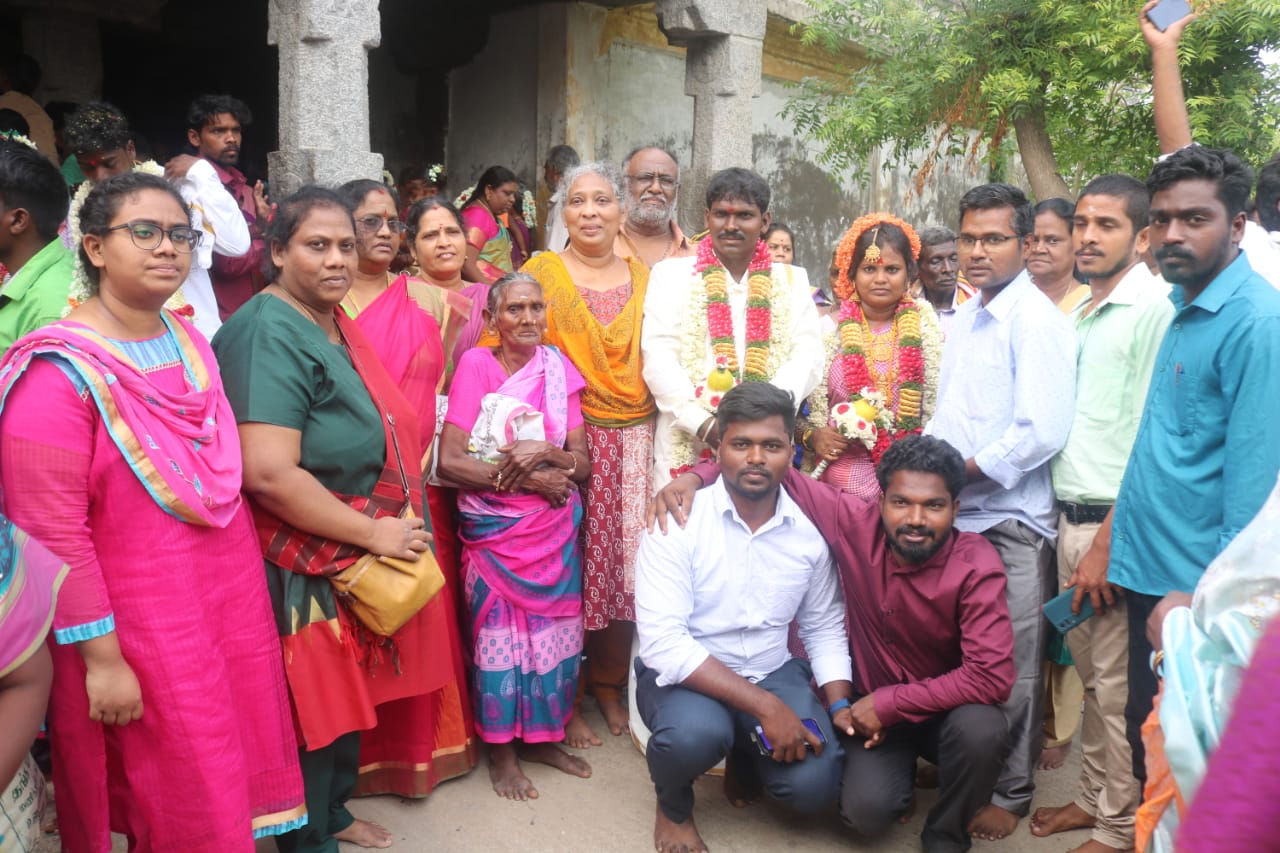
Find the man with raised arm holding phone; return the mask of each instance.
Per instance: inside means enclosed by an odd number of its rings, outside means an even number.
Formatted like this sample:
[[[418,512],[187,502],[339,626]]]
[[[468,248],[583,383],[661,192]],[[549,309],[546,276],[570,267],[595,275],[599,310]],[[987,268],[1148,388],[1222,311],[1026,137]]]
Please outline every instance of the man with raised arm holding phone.
[[[969,822],[989,802],[1010,745],[1009,729],[999,704],[1007,700],[1014,682],[1013,631],[1007,602],[1005,569],[995,548],[980,535],[953,528],[958,494],[966,482],[964,458],[951,445],[934,437],[908,436],[887,449],[876,471],[883,495],[878,502],[850,496],[792,470],[785,475],[785,492],[831,544],[847,601],[853,676],[852,693],[832,702],[833,691],[827,691],[828,710],[847,750],[839,811],[845,823],[862,838],[873,838],[907,817],[911,809],[917,755],[938,764],[941,787],[921,836],[926,853],[959,853],[970,848]],[[708,511],[717,474],[729,475],[730,467],[705,462],[675,480],[656,497],[652,510],[663,530],[676,530],[666,519],[669,511],[679,524]],[[694,499],[694,491],[704,482],[711,494]]]
[[[636,664],[638,709],[651,733],[645,752],[657,795],[655,846],[660,853],[690,853],[707,849],[693,822],[693,781],[727,757],[726,791],[739,791],[743,799],[758,788],[796,812],[819,812],[834,802],[839,790],[844,757],[832,725],[852,735],[850,664],[844,606],[830,551],[816,528],[779,486],[792,460],[795,404],[791,394],[766,383],[744,383],[726,393],[716,412],[723,475],[689,515],[686,525],[667,534],[647,534],[639,551],[636,574],[636,612],[641,654]],[[792,658],[787,647],[788,626],[795,620],[810,661]],[[810,687],[811,677],[820,684],[826,701],[821,703]],[[839,705],[833,721],[824,705]]]

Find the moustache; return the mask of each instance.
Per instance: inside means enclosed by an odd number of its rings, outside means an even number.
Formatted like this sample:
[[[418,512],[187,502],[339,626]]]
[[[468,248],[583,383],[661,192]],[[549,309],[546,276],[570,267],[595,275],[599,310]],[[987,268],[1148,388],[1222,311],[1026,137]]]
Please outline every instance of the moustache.
[[[723,239],[745,239],[745,235],[739,231],[731,231],[727,230],[720,233],[719,237]]]
[[[769,473],[767,468],[762,466],[748,466],[740,473],[740,477],[752,474],[757,474],[765,477],[769,477]]]
[[[1195,261],[1195,255],[1185,250],[1175,247],[1165,247],[1155,252],[1154,255],[1157,260],[1162,260],[1179,259],[1191,261]]]
[[[895,535],[901,537],[910,535],[919,536],[932,539],[935,536],[933,531],[924,527],[901,526],[895,529]]]

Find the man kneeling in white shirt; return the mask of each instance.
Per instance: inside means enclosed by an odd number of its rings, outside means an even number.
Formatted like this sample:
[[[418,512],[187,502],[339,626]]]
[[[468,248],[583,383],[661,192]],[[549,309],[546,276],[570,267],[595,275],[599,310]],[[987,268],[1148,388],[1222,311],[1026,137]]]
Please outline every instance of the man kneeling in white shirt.
[[[745,383],[726,393],[717,411],[722,477],[707,489],[711,499],[696,501],[685,527],[646,536],[639,551],[636,575],[636,611],[641,653],[637,665],[637,705],[650,732],[646,755],[657,796],[655,847],[664,853],[707,850],[693,822],[693,781],[728,756],[727,782],[745,790],[760,789],[797,812],[817,812],[833,803],[839,792],[844,757],[824,706],[851,693],[851,666],[844,622],[845,610],[833,559],[820,533],[779,486],[791,463],[795,407],[791,394],[766,383]],[[787,647],[788,625],[795,619],[811,662],[791,657]],[[836,713],[834,725],[852,733],[848,707]],[[827,697],[824,705],[809,686],[814,676]]]

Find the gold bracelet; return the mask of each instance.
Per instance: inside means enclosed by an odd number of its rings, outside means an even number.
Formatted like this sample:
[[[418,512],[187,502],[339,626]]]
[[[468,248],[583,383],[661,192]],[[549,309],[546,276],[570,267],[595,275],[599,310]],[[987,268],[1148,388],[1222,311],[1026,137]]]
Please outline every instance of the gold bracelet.
[[[802,448],[813,452],[812,439],[815,432],[814,428],[810,427],[805,429],[802,433],[800,443]]]
[[[1155,652],[1151,665],[1153,674],[1158,679],[1162,679],[1162,666],[1164,659],[1164,650],[1162,649]]]
[[[568,475],[567,475],[571,480],[576,474],[578,463],[578,458],[575,453],[570,451],[570,454],[573,460],[573,465]]]

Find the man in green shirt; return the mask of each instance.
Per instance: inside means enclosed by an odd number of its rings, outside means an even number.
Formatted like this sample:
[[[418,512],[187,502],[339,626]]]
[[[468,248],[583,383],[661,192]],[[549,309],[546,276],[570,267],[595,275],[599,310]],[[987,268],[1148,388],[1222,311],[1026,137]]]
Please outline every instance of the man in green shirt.
[[[7,350],[19,337],[61,317],[66,306],[73,271],[72,254],[62,244],[57,230],[68,214],[69,200],[66,184],[57,168],[37,151],[19,142],[0,140],[0,262],[11,276],[0,288],[0,352]]]
[[[1127,175],[1104,175],[1088,184],[1078,200],[1074,216],[1073,238],[1077,268],[1088,281],[1091,294],[1072,311],[1078,345],[1076,408],[1067,443],[1050,467],[1060,511],[1057,548],[1058,577],[1062,588],[1074,588],[1077,609],[1088,595],[1097,613],[1065,636],[1085,689],[1081,784],[1076,801],[1060,807],[1038,809],[1032,817],[1032,833],[1041,837],[1074,828],[1093,827],[1092,839],[1074,850],[1091,853],[1134,849],[1134,817],[1141,791],[1133,773],[1131,752],[1126,736],[1124,710],[1128,695],[1128,622],[1124,598],[1105,578],[1084,577],[1078,567],[1116,498],[1141,418],[1156,355],[1174,312],[1167,285],[1155,278],[1139,259],[1136,243],[1148,220],[1149,197],[1145,184]]]

